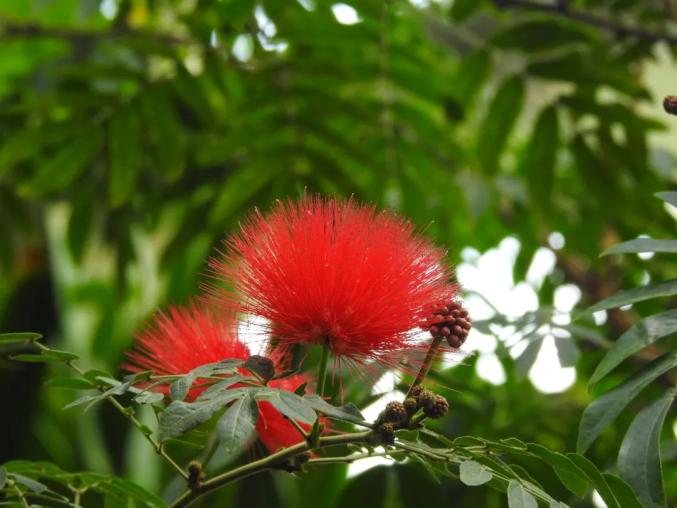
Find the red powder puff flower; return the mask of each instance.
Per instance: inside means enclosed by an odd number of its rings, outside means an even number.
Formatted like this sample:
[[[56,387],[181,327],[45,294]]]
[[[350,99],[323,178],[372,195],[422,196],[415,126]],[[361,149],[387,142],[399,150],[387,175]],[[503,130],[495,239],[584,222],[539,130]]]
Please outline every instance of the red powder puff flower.
[[[239,295],[241,312],[267,319],[271,333],[283,347],[297,343],[326,344],[335,355],[357,361],[372,358],[383,364],[393,364],[397,354],[411,345],[412,330],[418,327],[433,305],[453,299],[457,288],[448,282],[452,274],[444,262],[444,252],[416,233],[412,223],[389,212],[378,212],[371,206],[307,196],[296,204],[292,202],[279,203],[266,216],[257,211],[243,224],[240,232],[225,240],[230,252],[211,261],[216,277],[234,286]],[[212,294],[223,301],[237,297],[213,287]]]
[[[128,361],[122,367],[129,372],[152,370],[158,375],[178,375],[185,374],[202,365],[232,358],[246,360],[250,354],[249,349],[237,338],[235,314],[230,312],[217,316],[212,312],[192,304],[188,307],[171,307],[168,312],[157,314],[152,325],[140,333],[135,348],[127,355]],[[257,435],[270,452],[300,442],[303,438],[294,426],[287,420],[268,402],[259,402],[259,419],[256,426]],[[286,390],[294,390],[309,379],[300,375],[272,381],[268,386]],[[200,380],[196,380],[186,399],[193,400],[205,389],[199,387]],[[167,392],[167,385],[155,389]]]
[[[217,315],[192,303],[189,307],[170,307],[167,313],[160,312],[156,315],[153,323],[138,335],[134,350],[127,354],[127,363],[123,364],[123,369],[133,373],[152,369],[156,375],[178,375],[185,374],[199,366],[231,358],[245,360],[249,357],[249,351],[246,345],[239,341],[236,334],[234,313],[230,312],[224,314],[225,318]],[[194,387],[187,396],[193,400],[203,390]]]

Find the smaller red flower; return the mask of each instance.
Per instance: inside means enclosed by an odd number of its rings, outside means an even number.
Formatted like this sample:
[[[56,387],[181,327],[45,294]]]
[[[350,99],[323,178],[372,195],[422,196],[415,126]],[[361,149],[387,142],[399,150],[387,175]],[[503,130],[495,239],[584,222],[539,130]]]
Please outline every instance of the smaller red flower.
[[[156,375],[178,375],[185,374],[199,366],[231,358],[245,360],[249,357],[249,349],[237,338],[235,314],[229,311],[218,317],[210,311],[191,303],[189,307],[170,307],[167,313],[161,312],[157,313],[153,323],[138,335],[135,348],[127,354],[127,361],[121,368],[133,373],[152,369]],[[193,400],[202,390],[194,387],[189,393],[188,398]]]
[[[250,355],[249,349],[237,338],[235,312],[227,311],[222,315],[217,315],[212,311],[193,304],[187,307],[172,307],[165,313],[161,312],[156,315],[153,323],[138,335],[136,347],[127,355],[128,361],[121,367],[131,373],[152,370],[158,375],[182,375],[202,365],[232,358],[246,360]],[[286,447],[300,442],[303,438],[294,426],[286,419],[268,402],[258,402],[259,414],[256,429],[259,438],[271,453],[282,447]],[[292,391],[308,380],[305,376],[295,375],[270,382],[271,387]],[[205,389],[199,387],[200,380],[197,380],[188,394],[188,400],[193,400]],[[155,389],[167,393],[167,385]]]

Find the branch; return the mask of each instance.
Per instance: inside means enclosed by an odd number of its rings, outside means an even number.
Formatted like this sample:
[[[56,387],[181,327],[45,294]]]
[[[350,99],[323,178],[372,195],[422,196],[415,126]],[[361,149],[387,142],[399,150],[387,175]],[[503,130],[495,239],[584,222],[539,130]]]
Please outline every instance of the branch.
[[[0,18],[0,35],[1,39],[24,38],[48,38],[65,39],[71,41],[96,40],[111,39],[127,37],[139,37],[156,40],[161,43],[172,45],[191,42],[183,38],[170,34],[149,31],[133,30],[126,27],[114,27],[109,30],[91,30],[75,28],[66,28],[46,26],[34,23],[25,23],[15,22]]]
[[[139,421],[133,413],[133,409],[124,406],[112,395],[107,395],[105,398],[126,418],[142,433],[145,438],[153,447],[158,455],[160,455],[184,480],[188,480],[188,475],[165,451],[161,443],[157,442],[145,429],[143,423]],[[72,361],[63,362],[83,378],[86,373]],[[43,351],[49,351],[52,349],[37,341],[32,344],[34,344]],[[104,392],[105,390],[97,385],[97,390]]]
[[[173,504],[171,508],[182,508],[188,506],[200,496],[234,481],[268,470],[277,468],[282,461],[312,450],[332,446],[367,442],[372,440],[374,436],[372,431],[354,433],[332,436],[320,437],[318,446],[313,449],[307,440],[279,451],[256,461],[249,463],[216,476],[198,485],[193,489],[186,492]]]
[[[604,30],[614,33],[621,37],[632,37],[651,42],[655,42],[664,41],[671,45],[677,45],[677,35],[673,35],[668,33],[644,29],[638,26],[632,26],[623,24],[617,21],[579,10],[571,9],[565,1],[557,1],[553,3],[543,3],[532,0],[494,0],[495,5],[499,8],[504,9],[518,9],[522,10],[546,12],[577,21]]]

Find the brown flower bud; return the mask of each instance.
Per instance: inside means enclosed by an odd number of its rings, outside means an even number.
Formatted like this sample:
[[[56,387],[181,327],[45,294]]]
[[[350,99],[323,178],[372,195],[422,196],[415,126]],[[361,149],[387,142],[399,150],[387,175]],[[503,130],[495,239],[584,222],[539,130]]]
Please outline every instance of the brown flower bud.
[[[424,413],[427,417],[436,419],[444,416],[447,412],[449,408],[448,401],[443,397],[439,395],[435,395],[430,405],[424,407]]]
[[[419,408],[419,404],[415,397],[407,397],[409,398],[405,399],[403,404],[406,410],[408,415],[413,415]]]
[[[386,406],[384,414],[385,420],[392,423],[401,423],[407,420],[408,413],[403,403],[396,401],[390,401]]]

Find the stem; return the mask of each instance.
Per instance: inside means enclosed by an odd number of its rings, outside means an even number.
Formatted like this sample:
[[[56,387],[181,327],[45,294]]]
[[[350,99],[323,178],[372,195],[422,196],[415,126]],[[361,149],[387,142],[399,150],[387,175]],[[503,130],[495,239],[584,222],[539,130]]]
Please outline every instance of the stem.
[[[442,341],[442,337],[434,337],[426,356],[416,377],[414,381],[410,387],[408,391],[407,396],[408,397],[413,389],[417,386],[421,384],[427,375],[434,360],[438,349]]]
[[[133,413],[131,409],[124,406],[112,395],[107,395],[105,398],[126,418],[142,433],[145,438],[153,447],[158,455],[162,457],[184,480],[188,480],[188,475],[164,450],[162,444],[158,442],[149,434],[145,431],[144,426],[136,417]],[[64,363],[82,377],[84,377],[85,372],[72,361],[67,361]],[[49,351],[52,349],[38,342],[34,343],[43,351]],[[104,389],[97,385],[97,390],[103,393]]]
[[[352,463],[359,460],[375,457],[389,457],[392,455],[398,455],[407,452],[404,450],[391,450],[389,451],[369,453],[370,452],[362,453],[357,453],[342,457],[325,457],[310,459],[303,466],[314,465]]]
[[[328,365],[329,349],[325,343],[322,348],[322,355],[321,357],[318,375],[318,385],[317,394],[322,398],[324,397],[326,384],[326,373]],[[314,447],[318,445],[320,433],[321,433],[319,415],[315,421],[308,437],[309,443]]]
[[[173,503],[172,508],[182,508],[188,506],[202,495],[232,482],[258,473],[269,469],[273,469],[283,460],[317,448],[346,444],[365,442],[370,440],[372,436],[371,430],[363,432],[332,436],[321,437],[317,447],[311,447],[310,442],[301,442],[256,461],[249,463],[216,476],[200,484],[196,489],[187,491]]]
[[[29,508],[29,505],[24,495],[21,490],[15,482],[13,485],[14,490],[16,491],[17,495],[20,500],[23,507],[28,508]]]

